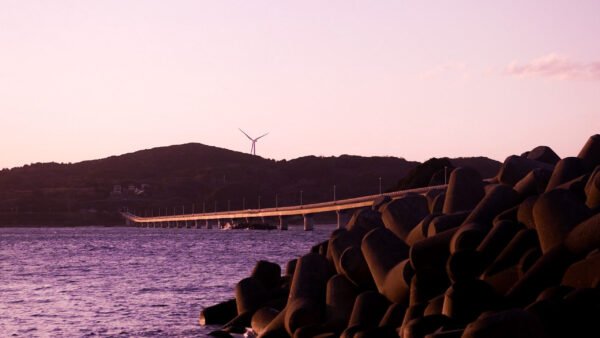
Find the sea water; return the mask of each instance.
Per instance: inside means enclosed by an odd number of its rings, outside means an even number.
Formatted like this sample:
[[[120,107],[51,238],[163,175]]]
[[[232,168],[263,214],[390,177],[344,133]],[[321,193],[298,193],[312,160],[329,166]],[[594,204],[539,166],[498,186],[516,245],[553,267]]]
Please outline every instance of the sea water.
[[[317,226],[314,231],[303,231],[301,227],[291,227],[287,231],[195,229],[168,229],[108,227],[42,228],[0,228],[0,337],[14,336],[33,337],[87,337],[91,336],[154,337],[205,336],[219,326],[200,326],[199,315],[202,308],[233,298],[235,284],[243,278],[248,277],[257,260],[266,260],[277,263],[284,269],[286,262],[308,252],[312,246],[328,238],[335,225]]]

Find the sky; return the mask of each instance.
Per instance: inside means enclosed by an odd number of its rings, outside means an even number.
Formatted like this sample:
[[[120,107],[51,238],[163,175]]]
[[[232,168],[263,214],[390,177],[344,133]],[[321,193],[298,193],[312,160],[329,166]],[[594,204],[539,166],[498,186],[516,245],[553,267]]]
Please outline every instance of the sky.
[[[255,137],[270,132],[257,143],[257,154],[266,158],[289,159],[307,155],[330,156],[349,154],[368,156],[395,156],[422,162],[430,157],[487,156],[501,161],[511,154],[519,154],[538,145],[550,145],[561,157],[576,156],[588,137],[600,132],[600,1],[310,1],[226,1],[80,0],[64,1],[0,0],[0,169],[38,162],[77,162],[161,146],[196,142],[249,153],[251,144],[238,128]]]

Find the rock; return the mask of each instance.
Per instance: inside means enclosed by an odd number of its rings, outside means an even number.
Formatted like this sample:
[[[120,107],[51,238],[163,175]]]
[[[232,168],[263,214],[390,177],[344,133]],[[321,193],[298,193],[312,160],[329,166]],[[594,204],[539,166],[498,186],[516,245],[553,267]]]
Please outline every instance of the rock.
[[[572,252],[578,255],[584,255],[595,249],[600,248],[600,214],[596,214],[574,227],[567,236],[565,240],[565,246]]]
[[[387,280],[389,272],[403,260],[407,258],[409,247],[389,230],[386,228],[379,228],[371,231],[364,237],[361,245],[361,249],[375,283],[379,292],[388,297],[391,301],[395,302],[395,298],[404,293],[403,286],[396,287],[392,281],[388,284]]]
[[[597,134],[590,137],[584,146],[581,150],[577,157],[583,160],[586,167],[588,171],[592,171],[596,166],[600,165],[600,134]]]
[[[221,325],[226,323],[236,317],[238,313],[237,314],[236,299],[231,299],[209,307],[204,308],[201,312],[200,317],[200,325]]]
[[[506,158],[498,174],[498,178],[499,182],[510,186],[513,186],[530,172],[538,167],[552,171],[554,165],[513,155]]]
[[[551,177],[548,183],[546,188],[546,192],[551,190],[562,184],[578,177],[586,173],[585,163],[581,159],[574,157],[566,157],[558,162],[555,167]]]
[[[484,185],[481,177],[476,170],[469,168],[457,168],[451,173],[446,194],[443,209],[443,214],[449,214],[462,211],[472,210],[483,197],[484,195]]]
[[[544,146],[538,146],[529,152],[526,157],[529,159],[554,165],[561,159],[550,147]]]
[[[591,214],[590,210],[572,192],[567,190],[557,189],[548,192],[540,196],[533,208],[533,215],[542,250],[545,253],[554,247],[561,244],[567,235],[575,225],[588,218]]]
[[[475,321],[467,325],[461,338],[530,338],[534,337],[539,338],[548,338],[548,337],[540,321],[532,314],[524,310],[518,309],[510,309],[510,310],[488,313],[481,316]]]
[[[256,279],[261,282],[265,289],[269,290],[275,288],[279,284],[281,276],[281,268],[278,264],[269,262],[262,260],[257,262],[250,276]]]
[[[393,201],[382,207],[382,219],[385,227],[389,229],[400,239],[405,240],[410,232],[425,216],[429,214],[429,210],[427,200],[424,196],[415,194],[409,194],[402,198]]]

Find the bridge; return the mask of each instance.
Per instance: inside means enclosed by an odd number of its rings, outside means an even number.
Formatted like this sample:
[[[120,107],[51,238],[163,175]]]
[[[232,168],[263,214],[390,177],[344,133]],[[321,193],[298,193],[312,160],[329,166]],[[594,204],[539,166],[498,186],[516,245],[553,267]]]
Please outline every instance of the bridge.
[[[337,225],[339,229],[342,225],[342,211],[366,207],[370,207],[376,199],[387,196],[393,199],[397,199],[412,193],[420,194],[424,194],[431,190],[442,190],[446,188],[446,184],[428,187],[390,192],[389,193],[363,196],[354,198],[309,204],[282,207],[228,211],[201,213],[182,214],[178,215],[145,217],[136,215],[127,211],[121,212],[128,225],[135,225],[145,227],[188,227],[201,228],[204,221],[204,227],[208,228],[212,227],[211,222],[217,222],[217,226],[221,227],[221,221],[229,221],[232,223],[237,220],[261,219],[263,224],[265,217],[279,217],[279,229],[283,230],[287,229],[287,222],[286,218],[292,216],[302,216],[304,221],[304,230],[312,230],[314,226],[313,214],[331,212],[336,212],[337,216]]]

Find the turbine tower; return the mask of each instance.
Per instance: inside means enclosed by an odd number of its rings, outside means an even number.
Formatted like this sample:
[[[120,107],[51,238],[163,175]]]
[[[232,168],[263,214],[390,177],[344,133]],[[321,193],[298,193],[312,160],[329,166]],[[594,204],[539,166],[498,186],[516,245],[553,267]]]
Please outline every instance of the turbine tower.
[[[248,139],[252,141],[251,152],[252,155],[256,155],[256,145],[255,145],[257,141],[258,140],[263,137],[269,134],[267,133],[254,139],[252,138],[247,134],[240,128],[239,129]]]

